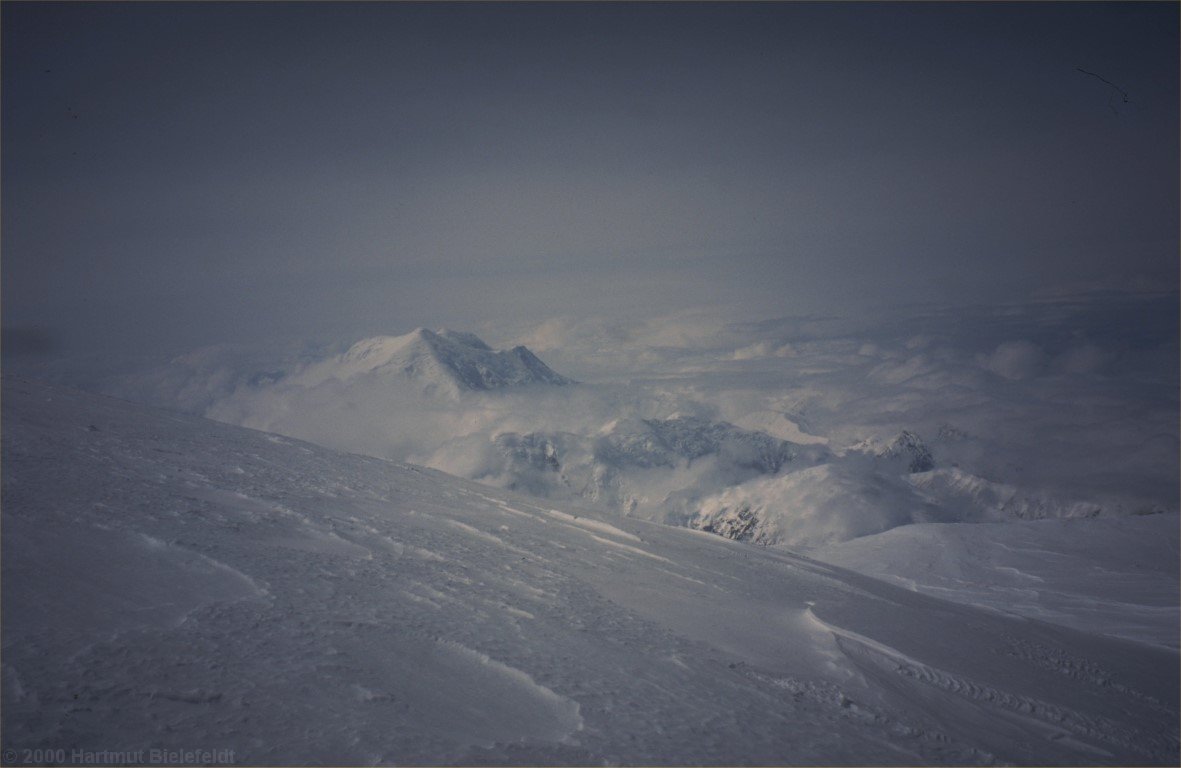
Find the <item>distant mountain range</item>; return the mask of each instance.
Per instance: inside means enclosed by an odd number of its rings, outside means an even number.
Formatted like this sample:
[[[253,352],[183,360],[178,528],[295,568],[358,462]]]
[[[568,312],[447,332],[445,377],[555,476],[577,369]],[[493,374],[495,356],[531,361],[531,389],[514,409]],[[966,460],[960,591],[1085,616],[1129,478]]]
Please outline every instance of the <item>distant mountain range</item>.
[[[974,437],[945,424],[931,446],[911,429],[841,447],[796,429],[783,435],[784,414],[767,410],[743,428],[686,402],[692,414],[613,395],[593,386],[573,387],[574,381],[552,370],[524,345],[496,351],[471,332],[419,329],[400,336],[377,336],[359,340],[343,351],[313,353],[261,373],[225,352],[202,352],[179,358],[154,380],[178,391],[177,402],[211,403],[199,412],[219,420],[309,440],[340,449],[424,464],[485,483],[547,499],[572,501],[610,512],[689,527],[741,541],[796,547],[823,546],[917,522],[975,522],[1130,513],[1141,509],[1058,498],[1004,481],[1011,476],[975,470]]]
[[[225,418],[225,401],[261,393],[271,394],[346,384],[354,389],[379,380],[388,391],[409,392],[454,399],[464,392],[491,391],[534,384],[564,386],[575,382],[554,372],[523,345],[497,352],[474,334],[443,329],[436,331],[420,328],[400,336],[376,336],[356,341],[346,350],[312,346],[263,350],[225,345],[202,348],[174,358],[160,366],[116,377],[102,389],[108,394],[239,423],[237,418]]]

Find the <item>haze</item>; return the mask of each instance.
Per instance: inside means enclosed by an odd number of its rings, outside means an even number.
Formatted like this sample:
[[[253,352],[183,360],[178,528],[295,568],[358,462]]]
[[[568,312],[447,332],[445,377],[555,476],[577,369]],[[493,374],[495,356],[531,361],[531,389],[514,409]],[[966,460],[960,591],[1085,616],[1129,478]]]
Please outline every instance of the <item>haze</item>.
[[[435,325],[478,328],[540,323],[554,315],[636,317],[693,309],[718,309],[739,320],[807,313],[868,314],[888,304],[1010,301],[1077,283],[1175,288],[1178,277],[1178,10],[1176,4],[205,4],[5,3],[3,7],[3,320],[10,353],[29,348],[114,355],[186,350],[205,344],[318,336],[344,340]]]

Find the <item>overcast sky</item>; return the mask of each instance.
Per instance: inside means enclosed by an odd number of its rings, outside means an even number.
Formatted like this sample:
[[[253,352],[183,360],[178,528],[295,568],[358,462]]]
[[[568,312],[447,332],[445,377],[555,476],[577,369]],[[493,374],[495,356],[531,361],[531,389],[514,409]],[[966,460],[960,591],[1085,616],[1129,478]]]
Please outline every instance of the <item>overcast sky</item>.
[[[3,321],[6,328],[41,328],[67,349],[182,349],[215,342],[330,335],[346,339],[425,326],[471,327],[568,315],[644,315],[721,304],[747,319],[811,312],[858,312],[907,301],[1001,301],[1080,282],[1178,284],[1178,6],[1174,3],[661,4],[2,3]]]

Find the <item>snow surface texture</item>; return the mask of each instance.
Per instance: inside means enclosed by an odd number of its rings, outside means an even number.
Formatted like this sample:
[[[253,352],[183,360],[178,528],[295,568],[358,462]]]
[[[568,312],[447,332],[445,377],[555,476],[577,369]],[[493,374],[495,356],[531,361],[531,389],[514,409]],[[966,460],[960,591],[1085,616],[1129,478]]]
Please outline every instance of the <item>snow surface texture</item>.
[[[5,377],[3,385],[2,748],[231,749],[241,763],[434,764],[572,763],[1177,764],[1179,654],[1174,650],[949,602],[775,548],[754,547],[693,531],[539,502],[438,473],[87,394]]]

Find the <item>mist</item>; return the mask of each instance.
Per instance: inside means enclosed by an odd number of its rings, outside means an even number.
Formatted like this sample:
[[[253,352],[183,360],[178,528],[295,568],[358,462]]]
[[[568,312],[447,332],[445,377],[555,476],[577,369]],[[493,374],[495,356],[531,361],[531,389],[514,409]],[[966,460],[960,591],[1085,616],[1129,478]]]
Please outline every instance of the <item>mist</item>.
[[[158,5],[19,3],[3,9],[3,323],[52,337],[56,356],[98,356],[92,365],[149,354],[178,355],[210,344],[340,342],[422,326],[488,329],[539,325],[549,317],[642,319],[705,308],[747,321],[789,315],[871,316],[885,307],[917,302],[969,303],[1019,301],[1075,282],[1177,284],[1177,9],[1169,5],[450,4]],[[1079,67],[1119,84],[1123,97]]]

